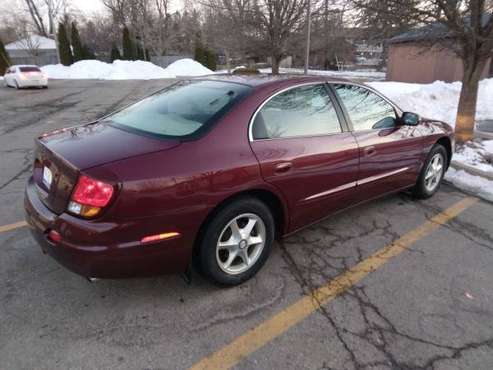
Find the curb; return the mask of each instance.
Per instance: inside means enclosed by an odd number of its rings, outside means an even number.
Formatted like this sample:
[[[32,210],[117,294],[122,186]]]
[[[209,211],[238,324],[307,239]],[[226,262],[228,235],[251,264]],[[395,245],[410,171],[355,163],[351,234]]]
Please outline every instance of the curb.
[[[487,179],[491,181],[493,181],[493,172],[489,172],[477,169],[477,168],[452,160],[450,166],[457,170],[463,170],[468,173],[475,176],[479,176]]]
[[[489,139],[493,139],[493,132],[488,132],[477,130],[474,131],[474,135],[476,138]]]

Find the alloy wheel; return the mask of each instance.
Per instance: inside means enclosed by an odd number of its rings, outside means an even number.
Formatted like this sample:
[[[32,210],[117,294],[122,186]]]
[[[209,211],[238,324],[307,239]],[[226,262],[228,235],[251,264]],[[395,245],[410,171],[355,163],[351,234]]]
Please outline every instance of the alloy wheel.
[[[218,264],[222,271],[232,275],[240,274],[250,269],[258,260],[264,248],[266,240],[266,228],[262,219],[258,216],[252,213],[246,213],[238,216],[229,221],[222,231],[219,237],[216,248],[216,259]]]
[[[436,189],[439,184],[443,174],[444,166],[443,167],[444,161],[443,157],[441,153],[436,153],[432,158],[429,163],[425,173],[424,182],[425,187],[427,191],[431,193]]]

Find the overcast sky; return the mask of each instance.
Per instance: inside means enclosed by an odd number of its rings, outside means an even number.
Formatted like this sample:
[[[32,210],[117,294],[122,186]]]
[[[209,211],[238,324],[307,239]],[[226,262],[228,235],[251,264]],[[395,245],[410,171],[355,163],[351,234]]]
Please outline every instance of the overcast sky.
[[[102,3],[102,0],[68,0],[68,1],[72,8],[82,11],[86,16],[91,16],[92,14],[105,12],[105,9]],[[18,9],[20,11],[25,8],[25,4],[23,0],[0,0],[0,19],[2,11],[10,11]],[[183,0],[172,0],[170,10],[173,11],[180,10],[183,5]]]

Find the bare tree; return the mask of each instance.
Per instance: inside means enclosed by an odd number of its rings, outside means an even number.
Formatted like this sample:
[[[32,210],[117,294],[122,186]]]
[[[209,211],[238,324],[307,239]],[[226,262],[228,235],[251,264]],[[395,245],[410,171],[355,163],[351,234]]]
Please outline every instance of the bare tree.
[[[21,44],[22,48],[26,50],[27,54],[34,58],[34,64],[38,64],[39,50],[40,44],[39,40],[37,36],[32,34],[30,27],[27,20],[22,18],[17,17],[16,21],[16,28],[15,30],[18,41],[17,42]]]
[[[492,4],[491,0],[408,0],[404,2],[396,0],[386,0],[387,7],[377,7],[377,2],[373,0],[352,0],[358,9],[378,11],[380,17],[406,18],[417,24],[428,24],[433,23],[442,25],[445,29],[443,36],[433,41],[452,50],[462,60],[463,68],[462,87],[460,95],[455,131],[458,142],[463,142],[473,138],[479,83],[480,78],[489,58],[493,56],[493,25]]]
[[[33,27],[37,34],[44,36],[52,35],[55,31],[54,26],[58,17],[65,11],[67,4],[67,0],[23,0],[27,7],[27,11],[33,24]],[[45,14],[48,18],[47,25],[44,16]]]
[[[154,25],[149,32],[148,39],[149,37],[149,46],[156,55],[164,55],[169,45],[170,34],[169,30],[171,21],[171,18],[169,12],[170,0],[155,0],[154,4],[156,13]]]
[[[280,61],[286,55],[291,37],[296,33],[303,29],[304,25],[307,6],[309,0],[209,0],[202,3],[212,8],[219,14],[222,14],[225,21],[230,22],[229,31],[230,41],[234,40],[244,50],[246,49],[245,42],[261,45],[268,51],[272,61],[272,74],[278,74]]]
[[[305,13],[307,6],[309,0],[254,0],[254,18],[262,32],[262,38],[267,44],[270,50],[272,61],[272,74],[279,74],[279,66],[281,59],[285,56],[291,34],[298,31],[304,27]]]

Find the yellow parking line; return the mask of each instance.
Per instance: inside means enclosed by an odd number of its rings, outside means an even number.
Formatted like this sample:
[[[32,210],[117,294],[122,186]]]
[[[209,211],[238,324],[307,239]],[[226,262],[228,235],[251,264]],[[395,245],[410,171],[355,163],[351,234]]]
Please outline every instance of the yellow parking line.
[[[22,227],[27,226],[27,223],[24,221],[20,221],[11,224],[0,226],[0,233],[6,232],[9,231]]]
[[[214,370],[228,369],[236,365],[243,359],[310,315],[322,305],[332,300],[368,275],[382,266],[391,259],[397,256],[419,240],[458,215],[463,211],[477,202],[477,198],[467,197],[456,203],[413,230],[405,234],[397,240],[383,248],[344,273],[299,300],[234,340],[228,344],[192,366],[191,370],[207,369]]]

